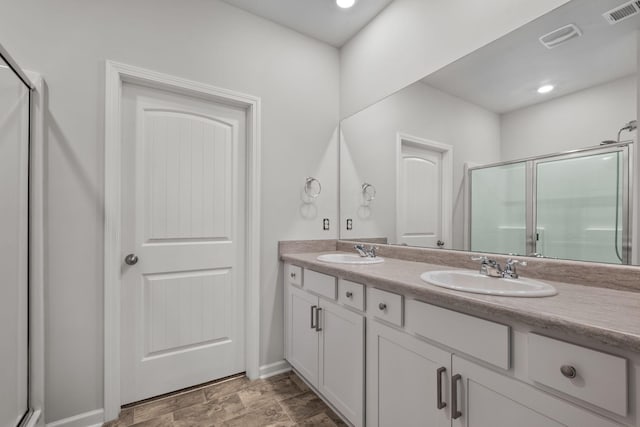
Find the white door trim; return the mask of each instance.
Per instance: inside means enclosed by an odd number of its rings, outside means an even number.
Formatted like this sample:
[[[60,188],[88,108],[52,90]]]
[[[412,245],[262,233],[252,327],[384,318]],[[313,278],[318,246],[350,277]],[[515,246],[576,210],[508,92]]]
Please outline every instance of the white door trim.
[[[120,241],[121,181],[121,118],[122,86],[125,82],[197,97],[232,106],[244,108],[247,114],[246,151],[247,190],[246,195],[247,222],[246,237],[246,299],[245,303],[246,327],[245,335],[246,369],[248,378],[259,378],[259,358],[260,338],[259,323],[260,303],[259,288],[260,249],[260,98],[165,74],[116,62],[106,61],[105,82],[105,154],[104,303],[104,397],[105,421],[116,419],[121,405],[120,386],[120,270],[122,262]]]
[[[397,242],[401,237],[397,226],[400,213],[400,205],[399,201],[400,189],[400,179],[402,144],[405,143],[419,147],[428,149],[442,153],[442,230],[446,248],[452,248],[452,228],[453,194],[452,184],[453,174],[453,168],[452,164],[453,156],[453,146],[400,132],[396,135],[396,237]]]

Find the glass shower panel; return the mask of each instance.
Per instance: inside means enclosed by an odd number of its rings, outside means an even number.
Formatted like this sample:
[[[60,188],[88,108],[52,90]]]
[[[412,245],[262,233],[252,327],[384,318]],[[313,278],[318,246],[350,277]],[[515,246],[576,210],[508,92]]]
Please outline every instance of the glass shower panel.
[[[470,230],[470,250],[483,252],[498,253],[526,254],[526,162],[521,162],[499,166],[475,169],[470,170],[471,181],[470,188],[471,195]]]
[[[622,152],[614,152],[537,162],[536,167],[536,226],[537,236],[536,251],[546,256],[564,259],[613,263],[623,263],[622,243],[623,223]]]
[[[29,126],[29,91],[9,67],[0,58],[0,200],[1,206],[0,215],[0,427],[13,427],[19,424],[28,409],[28,211],[28,160]]]

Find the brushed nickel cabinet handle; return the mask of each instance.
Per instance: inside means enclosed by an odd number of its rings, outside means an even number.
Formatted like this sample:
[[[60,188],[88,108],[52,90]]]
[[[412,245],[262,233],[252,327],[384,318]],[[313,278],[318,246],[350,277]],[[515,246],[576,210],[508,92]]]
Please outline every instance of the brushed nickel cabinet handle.
[[[446,407],[446,402],[443,402],[442,397],[442,375],[447,372],[445,367],[441,367],[437,369],[437,409],[442,409]]]
[[[451,387],[451,415],[452,419],[456,419],[462,416],[462,412],[458,408],[458,382],[462,378],[460,374],[457,374],[452,377],[451,382],[452,380]]]
[[[387,304],[385,303],[379,303],[379,304],[378,308],[382,311],[385,311],[387,308]]]
[[[314,305],[310,307],[311,311],[311,317],[310,328],[312,329],[316,329],[318,325],[314,324],[314,320],[317,320],[316,309],[317,311],[317,307],[318,306]]]
[[[561,373],[567,378],[572,379],[576,377],[577,375],[577,371],[575,367],[568,365],[562,365],[560,369]]]
[[[323,309],[319,307],[316,309],[315,324],[316,322],[315,329],[318,332],[322,331],[322,329],[319,325],[320,319],[320,313],[322,310]]]

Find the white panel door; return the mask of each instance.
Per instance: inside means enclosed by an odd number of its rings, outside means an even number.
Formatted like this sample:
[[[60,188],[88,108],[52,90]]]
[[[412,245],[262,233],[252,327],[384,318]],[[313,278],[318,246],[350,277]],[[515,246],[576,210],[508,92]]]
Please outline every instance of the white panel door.
[[[443,186],[442,153],[425,148],[407,144],[402,142],[398,168],[398,208],[397,225],[398,243],[419,246],[436,247],[438,242],[443,240],[443,220],[442,216]]]
[[[129,84],[123,86],[122,217],[122,343],[122,403],[132,402],[244,371],[244,245],[245,211],[244,203],[245,111],[199,99]],[[127,254],[135,254],[139,260],[133,266],[123,262]]]
[[[318,387],[319,391],[356,427],[361,427],[363,423],[364,393],[364,335],[365,331],[364,317],[336,304],[320,300],[320,306],[321,310],[319,318],[320,331],[320,357]]]
[[[367,326],[367,413],[366,422],[368,427],[441,427],[450,426],[451,422],[449,415],[450,409],[448,379],[450,374],[451,354],[398,330],[383,325],[376,321],[370,321]],[[441,380],[441,405],[438,404],[438,375]]]

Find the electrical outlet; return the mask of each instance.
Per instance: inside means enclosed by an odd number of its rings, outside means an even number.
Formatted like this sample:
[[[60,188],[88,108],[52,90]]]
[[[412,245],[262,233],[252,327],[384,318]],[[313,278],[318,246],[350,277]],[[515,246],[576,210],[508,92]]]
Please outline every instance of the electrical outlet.
[[[325,230],[325,231],[330,229],[330,223],[328,218],[324,218],[323,221],[323,230]]]
[[[352,230],[353,228],[353,220],[350,218],[349,217],[346,221],[346,229],[348,230]]]

